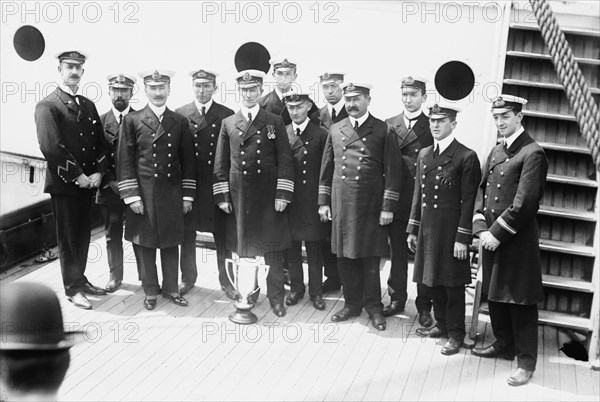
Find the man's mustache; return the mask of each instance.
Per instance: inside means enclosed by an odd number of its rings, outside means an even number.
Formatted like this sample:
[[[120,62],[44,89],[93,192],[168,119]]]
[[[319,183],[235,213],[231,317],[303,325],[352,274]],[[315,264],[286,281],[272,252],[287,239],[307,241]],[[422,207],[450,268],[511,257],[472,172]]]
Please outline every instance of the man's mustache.
[[[346,109],[349,111],[357,111],[359,110],[358,107],[350,107]]]

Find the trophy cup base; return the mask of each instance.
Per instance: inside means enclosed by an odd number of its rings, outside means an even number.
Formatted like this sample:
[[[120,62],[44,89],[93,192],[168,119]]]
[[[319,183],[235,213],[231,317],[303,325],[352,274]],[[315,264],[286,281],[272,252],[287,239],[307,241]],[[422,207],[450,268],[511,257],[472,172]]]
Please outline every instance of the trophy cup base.
[[[238,324],[247,325],[256,323],[258,320],[257,316],[249,310],[244,310],[238,309],[235,313],[230,314],[229,319],[233,322]]]

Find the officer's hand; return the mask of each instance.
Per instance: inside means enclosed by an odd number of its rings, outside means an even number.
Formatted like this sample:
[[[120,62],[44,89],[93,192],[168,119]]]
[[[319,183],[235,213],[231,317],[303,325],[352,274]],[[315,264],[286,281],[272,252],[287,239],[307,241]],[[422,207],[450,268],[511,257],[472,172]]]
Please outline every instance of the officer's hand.
[[[81,188],[89,188],[91,187],[91,183],[90,178],[86,175],[82,173],[80,176],[79,175],[75,181],[75,184]]]
[[[409,234],[407,238],[407,245],[410,250],[414,253],[416,251],[417,237],[416,235],[410,234]]]
[[[135,213],[140,215],[144,214],[144,209],[142,201],[136,201],[130,204],[130,206],[131,210]]]
[[[454,245],[454,257],[460,260],[464,260],[467,258],[468,254],[467,245],[463,243],[455,242]]]
[[[393,220],[393,212],[387,211],[381,211],[379,220],[379,224],[383,226],[390,224]]]
[[[90,183],[91,181],[90,187],[94,188],[98,188],[100,186],[101,180],[103,175],[100,173],[94,173],[89,177]]]
[[[232,211],[231,203],[225,202],[221,202],[223,203],[219,203],[218,206],[221,210],[228,214],[230,214]]]
[[[275,208],[276,212],[283,212],[286,208],[288,203],[284,201],[280,200],[275,200]]]
[[[331,210],[329,206],[325,205],[323,205],[319,207],[318,214],[319,212],[321,222],[328,222],[332,220]]]
[[[479,237],[483,248],[484,248],[489,251],[494,251],[499,247],[500,243],[500,241],[495,238],[489,231],[485,231],[481,233],[480,232]]]
[[[192,210],[192,201],[187,200],[183,200],[183,213],[186,214]]]

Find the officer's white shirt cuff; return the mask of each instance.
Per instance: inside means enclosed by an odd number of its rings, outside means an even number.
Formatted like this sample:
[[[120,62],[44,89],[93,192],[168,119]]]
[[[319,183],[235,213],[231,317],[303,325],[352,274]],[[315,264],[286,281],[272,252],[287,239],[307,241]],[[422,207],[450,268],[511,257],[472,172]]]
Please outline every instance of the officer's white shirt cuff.
[[[188,201],[192,202],[194,201],[194,197],[184,196],[183,199],[184,201]]]
[[[291,201],[283,199],[277,199],[274,201],[278,201],[283,202],[287,204],[289,204]]]
[[[126,197],[124,200],[125,204],[127,204],[128,205],[137,201],[141,201],[141,197],[139,196],[132,196],[130,197]]]

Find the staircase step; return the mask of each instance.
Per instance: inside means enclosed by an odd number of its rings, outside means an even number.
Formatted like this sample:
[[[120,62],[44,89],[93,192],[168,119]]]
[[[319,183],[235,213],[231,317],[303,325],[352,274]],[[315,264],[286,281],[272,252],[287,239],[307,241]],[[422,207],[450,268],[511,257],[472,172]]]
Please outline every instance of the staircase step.
[[[583,221],[594,222],[597,220],[597,215],[593,212],[577,210],[570,209],[551,206],[541,205],[538,211],[538,214],[549,216],[579,220]]]
[[[539,242],[540,250],[547,251],[556,252],[575,255],[587,257],[595,257],[595,252],[593,247],[586,246],[582,245],[559,241],[552,240],[540,239]]]
[[[554,275],[542,275],[542,279],[544,286],[578,292],[593,293],[594,289],[591,282],[580,279],[563,277]]]

